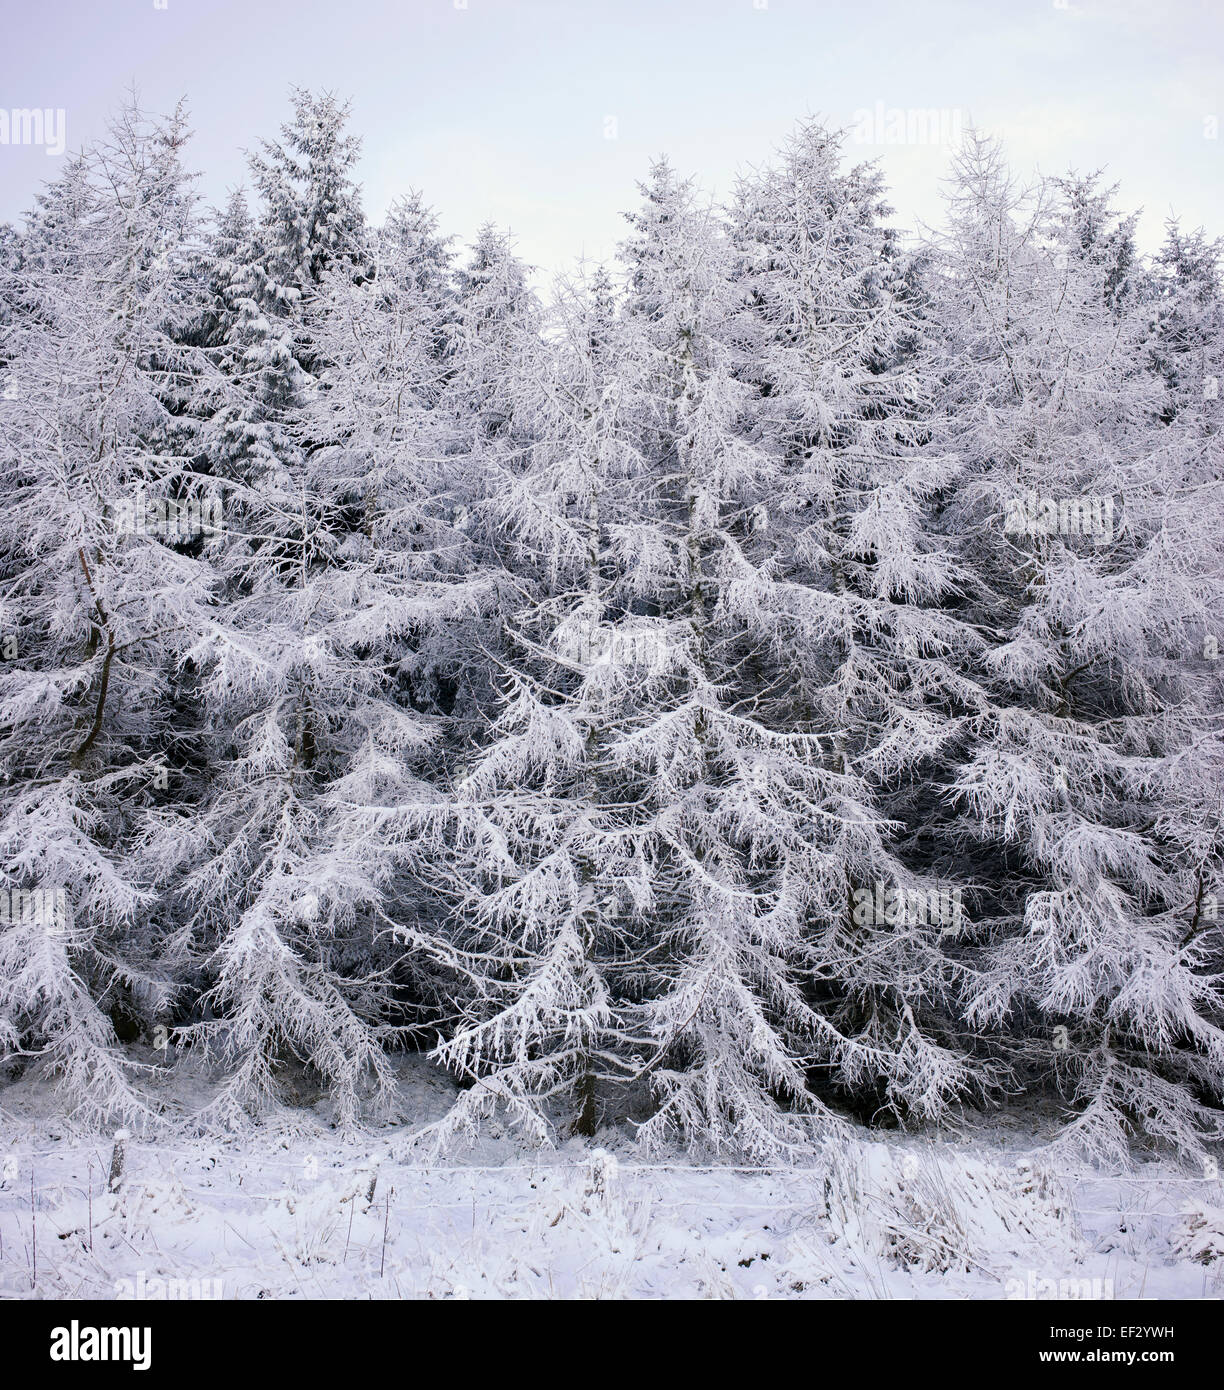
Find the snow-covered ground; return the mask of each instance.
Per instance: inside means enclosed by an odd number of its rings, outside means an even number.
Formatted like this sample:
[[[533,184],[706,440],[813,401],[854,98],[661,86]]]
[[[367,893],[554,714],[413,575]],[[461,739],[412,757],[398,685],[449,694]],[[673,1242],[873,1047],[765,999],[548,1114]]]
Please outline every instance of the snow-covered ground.
[[[438,1160],[411,1143],[412,1131],[444,1112],[450,1087],[435,1075],[408,1065],[402,1089],[402,1122],[343,1138],[329,1128],[324,1108],[284,1111],[282,1122],[239,1137],[200,1139],[181,1131],[127,1140],[116,1192],[107,1191],[114,1141],[77,1132],[47,1087],[26,1081],[0,1092],[0,1296],[8,1298],[993,1298],[1215,1298],[1224,1293],[1224,1197],[1220,1182],[1164,1163],[1139,1162],[1127,1173],[1092,1172],[1052,1161],[1036,1116],[953,1136],[885,1136],[867,1131],[818,1164],[790,1169],[737,1168],[679,1154],[644,1162],[626,1136],[601,1135],[598,1144],[529,1151],[494,1126],[474,1148]],[[200,1084],[180,1075],[162,1082],[168,1115],[187,1113],[200,1098]]]

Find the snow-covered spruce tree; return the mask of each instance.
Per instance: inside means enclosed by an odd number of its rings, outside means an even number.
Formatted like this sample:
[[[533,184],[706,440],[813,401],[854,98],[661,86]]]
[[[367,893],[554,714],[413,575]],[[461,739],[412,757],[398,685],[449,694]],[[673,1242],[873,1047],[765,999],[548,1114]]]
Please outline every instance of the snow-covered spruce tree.
[[[453,943],[471,980],[455,1026],[435,1054],[471,1084],[436,1135],[441,1141],[467,1131],[500,1108],[533,1139],[547,1143],[559,1129],[594,1134],[608,1104],[623,1115],[617,1088],[635,1068],[617,988],[649,915],[628,796],[635,780],[617,761],[612,745],[638,701],[659,633],[634,612],[633,580],[641,522],[640,474],[618,358],[621,340],[610,281],[599,273],[559,289],[545,343],[532,320],[500,318],[499,420],[513,422],[513,448],[495,432],[482,453],[489,492],[480,512],[482,524],[505,535],[501,554],[512,567],[519,596],[502,641],[498,700],[487,735],[459,774],[443,815],[433,821],[440,887],[456,904]]]
[[[17,289],[24,258],[23,238],[10,223],[0,224],[0,274],[4,288],[0,295],[0,332],[12,322],[16,305]]]
[[[956,465],[938,426],[938,384],[923,318],[918,268],[887,226],[881,175],[872,165],[842,169],[839,137],[816,124],[803,124],[772,166],[741,185],[733,212],[737,289],[745,306],[733,324],[740,374],[758,392],[749,406],[753,437],[771,456],[771,485],[751,515],[757,571],[741,570],[731,588],[746,631],[738,638],[737,695],[771,725],[817,738],[828,790],[818,837],[823,852],[804,894],[803,968],[807,994],[825,1021],[824,1047],[816,1052],[828,1083],[863,1114],[940,1119],[959,1096],[983,1084],[955,1028],[955,943],[969,884],[937,861],[926,833],[939,809],[930,793],[964,718],[984,697],[953,660],[981,644],[954,612],[959,570],[932,523],[933,507],[955,480]]]
[[[467,266],[455,269],[449,238],[439,237],[436,218],[415,193],[393,205],[382,233],[387,266],[393,257],[404,303],[416,305],[402,331],[428,367],[429,382],[419,397],[433,414],[429,463],[434,467],[429,516],[446,531],[444,565],[469,577],[468,598],[480,591],[482,600],[448,614],[446,642],[422,644],[405,674],[414,704],[447,719],[442,748],[446,759],[460,758],[482,725],[491,693],[492,653],[498,648],[503,630],[505,574],[498,552],[500,532],[484,518],[481,504],[491,498],[501,449],[514,450],[516,434],[506,409],[487,410],[509,359],[502,340],[508,331],[511,343],[536,332],[537,304],[526,288],[526,273],[506,241],[484,227]]]
[[[321,276],[334,265],[355,271],[365,252],[365,230],[358,190],[351,177],[360,144],[343,132],[349,109],[332,98],[293,89],[294,120],[282,128],[282,143],[263,142],[262,152],[250,159],[252,179],[261,203],[257,220],[251,215],[245,190],[236,190],[216,218],[213,233],[197,264],[202,308],[196,331],[200,342],[215,353],[222,371],[211,399],[196,406],[209,422],[206,456],[209,469],[232,482],[293,488],[282,467],[293,451],[280,424],[290,416],[306,386],[309,370],[307,346],[297,339],[305,324],[303,297],[314,292]]]
[[[508,460],[522,462],[524,434],[518,423],[515,372],[525,347],[539,331],[540,302],[527,285],[528,269],[515,253],[510,239],[490,223],[482,227],[468,259],[456,274],[456,314],[451,330],[452,371],[445,403],[463,433],[465,451],[480,465],[495,471],[503,470]]]
[[[953,514],[990,645],[981,673],[993,700],[974,720],[970,749],[953,783],[966,811],[962,829],[998,847],[981,970],[967,1006],[972,1025],[1022,1031],[1018,1069],[1031,1082],[1053,1075],[1074,1113],[1063,1139],[1112,1162],[1122,1162],[1135,1129],[1197,1155],[1216,1118],[1202,1103],[1221,1075],[1220,997],[1203,965],[1203,941],[1190,932],[1183,885],[1161,843],[1159,797],[1153,789],[1171,757],[1195,738],[1197,709],[1186,688],[1185,652],[1203,623],[1196,562],[1179,531],[1188,518],[1151,432],[1161,404],[1143,367],[1143,322],[1127,276],[1129,232],[1082,180],[1047,184],[1030,197],[1014,188],[995,146],[972,136],[957,161],[939,283],[949,348],[948,409],[966,469]]]
[[[207,480],[194,472],[192,432],[181,411],[206,363],[181,340],[194,314],[190,268],[195,226],[194,197],[179,161],[187,133],[181,110],[165,121],[146,118],[133,101],[114,118],[108,139],[76,159],[45,193],[24,235],[20,271],[8,284],[15,313],[5,327],[0,402],[0,534],[0,622],[11,648],[0,668],[0,756],[6,786],[0,828],[0,872],[9,907],[21,906],[0,931],[0,1009],[13,1050],[50,1060],[85,1115],[147,1113],[116,1042],[150,1028],[168,988],[147,914],[150,898],[129,856],[140,815],[177,774],[174,671],[210,621],[215,579],[207,562],[188,553],[211,509]]]
[[[400,287],[414,294],[413,324],[424,330],[428,354],[437,363],[447,366],[455,348],[454,339],[457,317],[453,238],[440,235],[436,214],[425,204],[421,195],[414,191],[393,203],[381,230],[382,264],[393,266]],[[447,378],[445,370],[430,389],[430,401],[438,399]]]
[[[280,142],[262,142],[262,151],[249,159],[252,181],[261,201],[258,240],[262,263],[269,287],[264,294],[286,312],[313,288],[330,268],[360,264],[365,251],[363,232],[365,221],[352,172],[360,150],[360,140],[345,131],[351,107],[332,96],[294,87],[291,94],[294,118],[282,126]]]
[[[1166,224],[1166,236],[1146,283],[1145,306],[1150,319],[1149,365],[1163,378],[1169,393],[1165,421],[1192,416],[1195,427],[1206,437],[1219,432],[1224,371],[1224,293],[1221,288],[1223,242],[1207,240],[1201,229],[1187,234],[1174,218]]]
[[[256,252],[253,223],[245,189],[233,190],[223,210],[213,212],[211,233],[199,250],[196,271],[200,284],[201,317],[196,331],[201,344],[213,350],[222,363],[232,366],[231,356],[219,350],[231,342],[231,336],[242,313],[244,301],[258,296],[260,279],[254,267]]]
[[[227,385],[207,431],[214,465],[228,485],[226,523],[214,560],[226,586],[226,612],[193,650],[209,720],[211,793],[198,814],[164,821],[145,846],[164,880],[176,881],[181,932],[199,951],[207,992],[179,1035],[222,1057],[228,1071],[205,1119],[236,1123],[275,1094],[278,1071],[296,1061],[324,1080],[341,1121],[354,1119],[368,1081],[384,1092],[390,1078],[384,1045],[393,1036],[384,1019],[389,982],[375,966],[374,934],[386,926],[382,893],[395,864],[357,818],[369,797],[394,800],[409,793],[408,757],[430,737],[427,723],[398,700],[396,668],[404,636],[416,623],[432,624],[428,583],[415,582],[431,559],[422,553],[399,556],[397,528],[411,523],[423,410],[412,391],[429,387],[398,334],[406,325],[404,301],[369,279],[372,251],[349,174],[356,146],[342,131],[345,111],[299,91],[284,145],[267,146],[251,168],[263,201],[248,244],[233,207],[214,251],[212,283],[222,286],[219,321],[230,320],[221,356]],[[352,495],[352,481],[377,453],[376,493]]]
[[[810,1085],[810,1067],[831,1064],[856,1081],[886,1060],[873,1040],[841,1032],[818,997],[817,933],[826,920],[843,918],[847,903],[846,866],[834,848],[853,841],[868,868],[884,831],[873,807],[853,830],[845,770],[828,765],[834,730],[816,730],[753,678],[780,669],[783,628],[773,620],[794,599],[777,577],[766,504],[781,479],[780,450],[750,432],[759,389],[736,374],[743,326],[730,246],[689,186],[662,164],[656,166],[625,250],[628,307],[615,336],[616,459],[629,487],[606,481],[598,504],[604,541],[599,606],[576,585],[571,615],[555,634],[553,651],[590,644],[610,671],[584,681],[576,731],[563,695],[528,706],[542,717],[530,740],[538,748],[551,728],[570,776],[590,747],[575,736],[586,726],[595,729],[594,798],[579,827],[602,834],[589,910],[623,958],[597,978],[617,990],[602,1002],[598,1022],[614,1016],[619,1034],[609,1076],[629,1061],[628,1081],[650,1082],[656,1104],[640,1135],[649,1147],[673,1137],[761,1156],[806,1150],[837,1122]],[[940,1056],[939,1085],[955,1091],[955,1059]],[[572,464],[567,488],[581,517],[583,492]],[[588,886],[566,855],[566,885]],[[577,937],[584,960],[591,961],[590,938]]]
[[[472,715],[455,696],[461,680],[473,681],[472,663],[488,664],[474,640],[499,614],[506,582],[466,520],[477,486],[473,461],[461,452],[465,435],[451,411],[441,407],[453,374],[452,329],[458,315],[447,278],[448,255],[430,213],[414,200],[395,206],[385,229],[371,240],[368,270],[358,279],[343,267],[325,273],[309,304],[308,349],[316,366],[317,386],[302,422],[310,440],[309,477],[329,506],[337,543],[332,575],[337,623],[332,641],[366,666],[371,682],[372,708],[352,717],[365,729],[359,746],[352,748],[344,775],[326,793],[333,820],[325,835],[356,857],[383,893],[375,916],[384,927],[371,954],[382,969],[395,965],[396,1002],[411,1023],[455,1014],[451,982],[437,975],[437,963],[452,957],[439,947],[440,903],[421,887],[420,847],[397,813],[403,806],[438,800],[429,783],[445,779],[459,743],[452,730]],[[417,770],[426,781],[407,774],[409,748],[418,748]]]
[[[589,497],[601,466],[594,423],[602,388],[586,328],[588,312],[610,316],[606,293],[595,308],[580,293],[558,310],[555,341],[545,344],[538,305],[508,241],[486,225],[458,278],[449,375],[441,406],[458,439],[449,467],[462,470],[467,495],[457,496],[456,523],[472,545],[472,560],[493,577],[491,604],[467,629],[451,633],[469,666],[451,712],[459,757],[452,757],[453,789],[443,808],[405,808],[406,834],[427,836],[438,897],[453,904],[449,937],[456,952],[453,1012],[435,1054],[470,1086],[436,1136],[442,1141],[469,1130],[503,1102],[513,1120],[541,1142],[566,1118],[562,1097],[581,1089],[579,1125],[589,1133],[594,1123],[594,1052],[607,1021],[603,983],[590,959],[592,925],[582,919],[579,859],[590,847],[581,833],[584,728],[579,656],[551,651],[549,640],[578,594],[587,595],[592,546]]]
[[[1221,282],[1221,242],[1208,242],[1201,232],[1186,235],[1172,220],[1148,284],[1149,362],[1165,383],[1149,467],[1160,483],[1150,491],[1146,531],[1160,537],[1158,573],[1153,577],[1163,601],[1176,603],[1180,619],[1172,641],[1190,639],[1189,651],[1169,645],[1173,714],[1160,733],[1164,752],[1148,788],[1160,807],[1155,829],[1177,884],[1167,896],[1184,925],[1182,945],[1193,945],[1196,970],[1224,975],[1224,935],[1219,914],[1224,881],[1224,672],[1219,657],[1224,629],[1224,556],[1218,541],[1224,484],[1219,468],[1219,442],[1224,413],[1220,384],[1224,377],[1224,286]],[[1219,1069],[1191,1058],[1191,1074],[1204,1095],[1220,1095]]]
[[[736,312],[728,245],[712,214],[664,162],[655,166],[623,252],[628,280],[627,316],[618,355],[629,384],[642,498],[635,586],[641,595],[654,656],[610,751],[625,772],[626,850],[634,871],[625,892],[644,925],[636,1028],[652,1045],[643,1072],[651,1080],[656,1108],[639,1133],[648,1148],[674,1138],[762,1157],[806,1148],[833,1119],[808,1086],[808,1062],[846,1044],[807,998],[805,948],[812,888],[819,892],[825,837],[838,797],[837,778],[823,767],[820,734],[777,723],[741,688],[738,675],[753,654],[769,561],[768,538],[751,521],[777,479],[776,458],[750,438],[744,426],[753,392],[736,380],[729,336]]]
[[[497,676],[506,657],[510,618],[521,598],[514,576],[517,561],[507,548],[507,533],[498,495],[507,483],[525,470],[533,438],[531,412],[522,387],[532,374],[523,364],[543,361],[540,302],[528,285],[529,270],[515,253],[511,239],[490,224],[482,227],[468,257],[455,273],[453,310],[445,327],[445,376],[438,409],[447,422],[447,504],[453,527],[466,539],[471,562],[487,577],[497,577],[488,602],[467,624],[451,627],[449,661],[434,674],[441,706],[448,718],[447,759],[465,767],[486,736],[489,713],[498,700]]]

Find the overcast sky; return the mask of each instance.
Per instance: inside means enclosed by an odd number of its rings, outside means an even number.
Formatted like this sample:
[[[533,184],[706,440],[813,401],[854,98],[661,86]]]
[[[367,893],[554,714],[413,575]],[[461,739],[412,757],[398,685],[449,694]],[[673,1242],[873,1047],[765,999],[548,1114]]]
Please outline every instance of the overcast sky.
[[[148,108],[161,111],[186,96],[196,133],[191,160],[212,203],[244,179],[243,149],[278,131],[292,84],[335,90],[353,101],[353,128],[364,140],[360,172],[368,212],[377,218],[396,194],[417,187],[438,210],[444,229],[466,239],[488,218],[512,229],[524,258],[548,272],[612,253],[651,157],[661,153],[716,192],[729,192],[737,170],[762,161],[802,114],[851,127],[863,111],[943,110],[946,135],[969,123],[1000,134],[1019,170],[1108,169],[1125,208],[1144,207],[1140,243],[1155,245],[1169,212],[1224,235],[1224,133],[1212,138],[1212,118],[1224,118],[1224,0],[859,0],[354,0],[138,0],[0,0],[0,112],[33,107],[64,110],[70,149],[97,137],[124,87],[134,82]],[[855,142],[851,154],[882,159],[902,226],[937,218],[947,145]],[[60,160],[43,148],[0,144],[0,219],[17,219]]]

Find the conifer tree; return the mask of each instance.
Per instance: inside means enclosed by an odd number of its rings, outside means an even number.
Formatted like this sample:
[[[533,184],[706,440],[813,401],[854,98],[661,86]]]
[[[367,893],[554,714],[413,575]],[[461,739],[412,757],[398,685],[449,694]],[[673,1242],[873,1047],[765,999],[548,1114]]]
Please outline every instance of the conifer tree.
[[[1134,1130],[1198,1155],[1215,1123],[1186,1080],[1220,1076],[1217,987],[1203,970],[1202,941],[1186,935],[1188,914],[1155,831],[1159,810],[1150,790],[1164,760],[1192,739],[1195,709],[1184,700],[1184,659],[1199,607],[1171,517],[1177,482],[1152,445],[1150,426],[1160,404],[1142,367],[1143,324],[1124,282],[1128,228],[1076,182],[1053,183],[1025,197],[1011,183],[996,148],[975,137],[959,158],[944,281],[953,366],[950,406],[967,467],[957,526],[966,538],[992,638],[984,669],[995,695],[976,721],[970,756],[954,781],[972,828],[1001,847],[993,875],[996,908],[983,969],[968,1004],[969,1021],[994,1027],[1026,1018],[1020,1065],[1034,1074],[1052,1069],[1073,1116],[1064,1139],[1117,1162]]]
[[[191,551],[214,512],[208,482],[193,467],[194,435],[182,405],[207,365],[182,340],[195,311],[190,270],[195,234],[195,199],[180,162],[187,132],[182,110],[163,122],[150,119],[132,102],[118,112],[108,139],[72,162],[44,196],[23,240],[23,263],[10,284],[17,312],[5,329],[0,466],[3,471],[3,626],[14,650],[0,668],[0,739],[7,794],[0,826],[0,867],[6,892],[24,895],[18,919],[0,933],[0,1000],[10,1040],[24,1054],[48,1058],[86,1115],[147,1113],[117,1043],[149,1030],[175,981],[158,965],[163,949],[149,916],[151,895],[130,856],[142,813],[178,773],[174,673],[210,622],[216,582],[209,564]]]

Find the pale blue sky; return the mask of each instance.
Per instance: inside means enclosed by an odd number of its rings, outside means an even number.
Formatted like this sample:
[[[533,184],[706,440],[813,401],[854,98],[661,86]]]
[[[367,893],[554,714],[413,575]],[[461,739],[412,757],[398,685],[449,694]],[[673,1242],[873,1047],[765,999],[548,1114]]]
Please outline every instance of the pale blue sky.
[[[436,208],[446,230],[468,239],[486,218],[511,228],[526,259],[548,271],[611,254],[651,157],[662,152],[717,192],[728,192],[737,170],[767,157],[799,115],[812,114],[849,126],[861,109],[940,108],[1002,135],[1018,168],[1108,167],[1126,207],[1144,206],[1141,242],[1158,243],[1168,211],[1224,235],[1224,133],[1208,139],[1206,118],[1224,118],[1224,0],[888,0],[860,4],[794,0],[466,0],[259,0],[88,0],[1,0],[0,108],[64,108],[70,148],[96,137],[124,87],[134,81],[150,109],[164,110],[186,95],[196,132],[190,159],[211,202],[244,178],[242,148],[278,131],[291,83],[334,90],[353,99],[353,128],[365,141],[360,169],[367,209],[377,218],[394,194],[416,186]],[[855,157],[881,156],[902,226],[938,216],[937,184],[949,152],[939,145],[851,145]],[[0,144],[0,219],[17,218],[58,161],[40,149]]]

